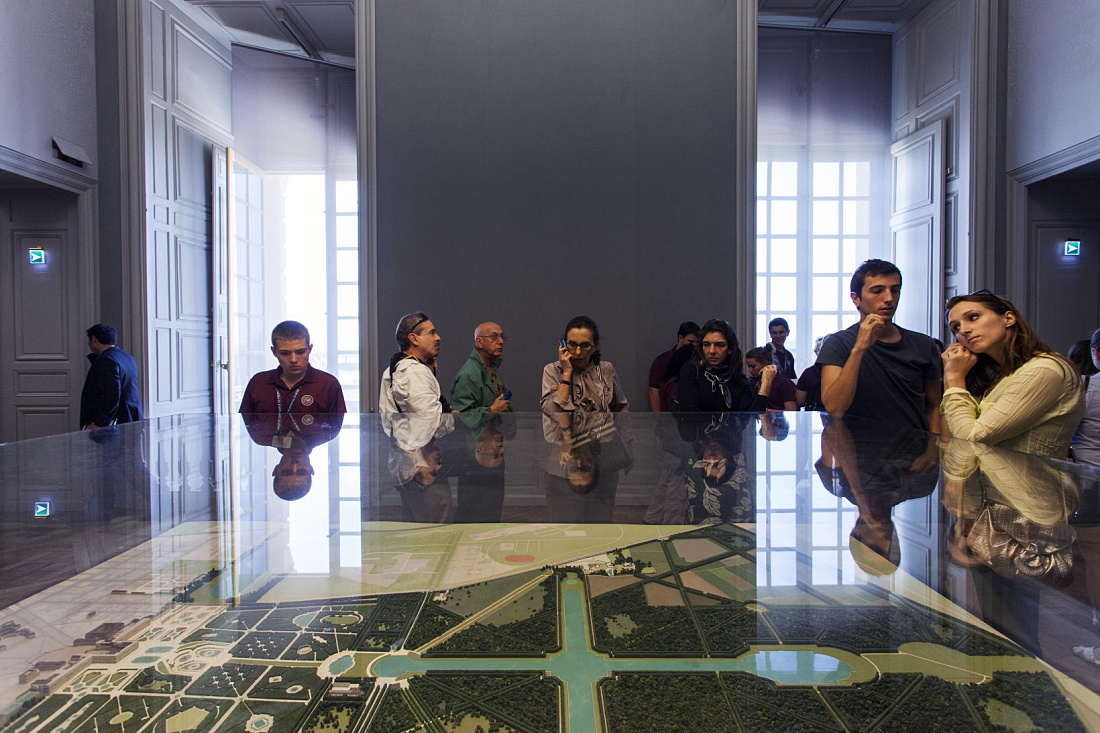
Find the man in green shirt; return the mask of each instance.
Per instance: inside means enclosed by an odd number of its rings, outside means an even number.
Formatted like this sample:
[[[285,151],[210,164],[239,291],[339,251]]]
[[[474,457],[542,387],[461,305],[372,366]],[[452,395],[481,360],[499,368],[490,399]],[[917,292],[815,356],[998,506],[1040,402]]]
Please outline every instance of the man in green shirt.
[[[479,423],[483,423],[490,413],[510,412],[510,394],[499,371],[506,336],[498,323],[484,322],[475,329],[475,348],[456,375],[451,387],[451,406],[465,418],[475,417]]]

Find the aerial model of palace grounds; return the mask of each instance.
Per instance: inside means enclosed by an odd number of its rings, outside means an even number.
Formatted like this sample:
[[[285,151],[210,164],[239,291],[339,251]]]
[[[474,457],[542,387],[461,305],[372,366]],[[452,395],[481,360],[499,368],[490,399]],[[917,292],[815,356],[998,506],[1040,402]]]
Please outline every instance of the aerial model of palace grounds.
[[[416,731],[616,731],[898,730],[1085,731],[1097,725],[1094,695],[917,583],[758,587],[756,536],[740,526],[607,528],[593,525],[470,525],[459,528],[393,528],[377,550],[366,548],[360,580],[370,594],[338,595],[340,584],[272,574],[256,582],[242,580],[239,566],[212,567],[202,552],[218,539],[195,528],[162,536],[113,560],[0,612],[0,730],[105,733]]]

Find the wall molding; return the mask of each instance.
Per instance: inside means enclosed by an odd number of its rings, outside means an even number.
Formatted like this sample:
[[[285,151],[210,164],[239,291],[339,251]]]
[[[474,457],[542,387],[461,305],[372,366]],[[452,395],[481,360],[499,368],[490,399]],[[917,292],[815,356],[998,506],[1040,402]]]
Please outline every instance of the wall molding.
[[[122,252],[122,308],[123,318],[122,329],[126,342],[139,364],[139,391],[144,397],[146,415],[152,403],[152,389],[149,323],[147,234],[145,213],[146,201],[145,159],[146,155],[145,110],[145,74],[150,72],[144,62],[144,3],[124,3],[119,6],[118,22],[119,68],[120,174],[119,179],[123,241]]]
[[[356,45],[356,78],[355,85],[357,118],[359,233],[360,385],[360,405],[363,412],[377,411],[378,394],[374,385],[379,385],[381,376],[378,366],[380,349],[378,316],[377,211],[376,69],[375,48],[375,29],[376,25],[375,0],[356,0],[355,9]]]
[[[4,146],[0,145],[0,169],[14,173],[35,181],[80,194],[97,186],[97,180],[79,172],[67,170]]]
[[[1066,172],[1087,163],[1100,159],[1100,136],[1096,136],[1035,161],[1014,169],[1008,172],[1009,176],[1026,186],[1055,175]]]
[[[732,306],[735,317],[734,327],[744,344],[752,342],[749,335],[755,332],[756,310],[756,179],[757,145],[757,117],[758,10],[756,2],[737,2],[736,61],[735,122],[734,193],[735,237],[734,241],[735,287]]]
[[[1008,271],[1012,266],[1015,250],[1008,234],[1015,231],[1013,220],[1006,210],[1008,196],[1005,187],[1005,110],[1007,30],[1007,10],[1004,0],[973,0],[972,8],[973,16],[970,115],[970,155],[969,238],[965,244],[970,266],[967,286],[972,290],[979,285],[1001,293],[1008,289]]]

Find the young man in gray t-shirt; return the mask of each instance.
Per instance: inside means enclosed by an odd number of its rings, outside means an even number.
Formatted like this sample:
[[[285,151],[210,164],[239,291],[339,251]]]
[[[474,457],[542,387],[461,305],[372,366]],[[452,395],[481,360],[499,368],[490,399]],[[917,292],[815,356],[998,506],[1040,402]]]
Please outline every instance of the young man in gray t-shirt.
[[[902,278],[899,269],[888,261],[871,259],[861,264],[852,276],[850,297],[860,313],[860,322],[830,336],[824,341],[817,362],[822,367],[821,394],[824,406],[832,416],[852,415],[862,418],[902,424],[917,429],[939,433],[943,432],[939,405],[942,394],[942,368],[938,344],[928,336],[898,327],[892,320],[900,297]]]

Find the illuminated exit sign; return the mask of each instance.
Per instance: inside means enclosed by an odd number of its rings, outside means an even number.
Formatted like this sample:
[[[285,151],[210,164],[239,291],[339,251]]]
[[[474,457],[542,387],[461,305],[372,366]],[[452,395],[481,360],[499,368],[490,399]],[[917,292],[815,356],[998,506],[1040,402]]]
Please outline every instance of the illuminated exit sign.
[[[1080,240],[1066,240],[1065,243],[1064,254],[1067,256],[1079,256],[1081,252],[1081,244]]]
[[[28,250],[29,256],[29,263],[33,265],[39,265],[46,264],[46,254],[44,249],[40,248],[31,248]]]
[[[34,517],[49,517],[51,512],[51,506],[49,501],[36,501],[34,504]]]

